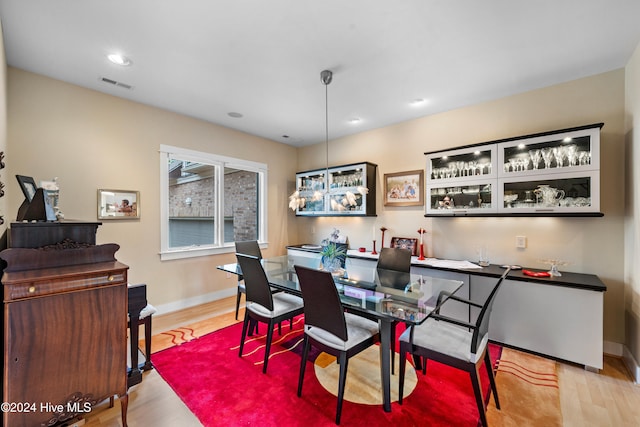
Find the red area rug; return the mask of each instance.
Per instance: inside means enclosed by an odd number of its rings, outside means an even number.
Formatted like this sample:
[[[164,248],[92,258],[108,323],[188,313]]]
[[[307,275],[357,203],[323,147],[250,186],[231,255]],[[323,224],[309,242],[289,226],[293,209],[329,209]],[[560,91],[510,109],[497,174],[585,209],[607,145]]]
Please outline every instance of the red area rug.
[[[287,322],[283,324],[282,337],[275,330],[267,374],[262,374],[265,337],[261,334],[250,338],[245,345],[243,358],[237,357],[242,325],[237,324],[154,354],[153,363],[158,372],[205,426],[236,426],[245,425],[268,426],[335,426],[336,397],[322,386],[316,378],[312,364],[308,364],[301,399],[296,394],[302,343],[302,319],[290,331]],[[381,405],[356,404],[345,400],[342,413],[341,426],[477,426],[478,414],[469,377],[467,373],[430,361],[427,375],[418,374],[418,384],[411,394],[404,399],[403,406],[394,401],[391,414],[384,412]],[[493,361],[500,354],[500,347],[491,346]],[[484,388],[488,390],[488,380],[484,378]],[[264,333],[265,326],[261,325],[260,331]],[[377,369],[373,375],[380,375]]]

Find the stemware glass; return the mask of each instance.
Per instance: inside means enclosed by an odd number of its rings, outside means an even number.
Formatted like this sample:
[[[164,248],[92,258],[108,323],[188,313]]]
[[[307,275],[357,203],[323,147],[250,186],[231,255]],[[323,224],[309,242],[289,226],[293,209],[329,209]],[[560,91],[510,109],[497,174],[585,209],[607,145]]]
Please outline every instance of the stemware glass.
[[[569,167],[576,166],[577,164],[578,156],[577,147],[574,143],[569,145],[565,146],[565,151],[567,159],[567,162]]]
[[[553,159],[553,152],[552,148],[548,147],[545,147],[540,150],[540,153],[544,162],[545,166],[547,169],[551,167],[551,163]]]
[[[536,150],[529,150],[529,154],[532,162],[533,169],[536,170],[538,169],[538,166],[541,159],[541,153],[539,149],[534,149]]]
[[[558,146],[560,147],[554,147],[553,150],[553,154],[556,161],[556,167],[564,167],[565,147],[562,147]]]
[[[469,162],[469,167],[471,175],[475,175],[475,173],[477,165],[478,162],[474,160],[470,161]]]

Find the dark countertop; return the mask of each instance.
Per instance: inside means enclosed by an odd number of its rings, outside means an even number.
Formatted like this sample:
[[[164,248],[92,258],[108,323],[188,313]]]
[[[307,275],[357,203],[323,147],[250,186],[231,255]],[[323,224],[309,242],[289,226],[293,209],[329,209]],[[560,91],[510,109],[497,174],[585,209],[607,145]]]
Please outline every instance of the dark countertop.
[[[523,274],[522,270],[511,270],[508,275],[508,279],[541,284],[554,285],[602,292],[606,291],[606,286],[597,275],[562,271],[562,276],[556,277],[533,277]],[[429,268],[447,271],[458,272],[462,272],[473,275],[499,278],[503,274],[504,270],[500,265],[491,265],[478,269],[458,269],[427,265],[412,262],[412,266]],[[318,248],[305,248],[303,244],[287,246],[287,249],[293,249],[315,253],[321,252]],[[350,253],[347,257],[369,260],[375,259],[370,256],[362,256],[354,255]],[[537,272],[548,270],[523,267],[525,269]]]

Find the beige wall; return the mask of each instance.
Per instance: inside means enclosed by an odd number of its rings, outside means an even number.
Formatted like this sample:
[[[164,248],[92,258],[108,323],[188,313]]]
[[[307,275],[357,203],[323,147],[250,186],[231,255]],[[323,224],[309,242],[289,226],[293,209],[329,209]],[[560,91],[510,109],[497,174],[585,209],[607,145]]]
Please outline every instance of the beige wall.
[[[640,43],[626,67],[626,98],[626,121],[625,125],[626,137],[626,162],[627,166],[626,181],[626,212],[625,219],[626,223],[625,236],[625,280],[627,284],[625,291],[625,342],[630,353],[627,357],[633,359],[627,364],[631,366],[637,365],[640,360],[640,279],[640,262],[638,262],[640,254],[640,169],[636,166],[640,164],[640,131],[635,129],[640,129]],[[635,372],[636,379],[640,381],[639,373]]]
[[[265,250],[266,256],[282,254],[287,243],[297,239],[295,228],[289,226],[296,217],[287,211],[287,196],[292,191],[296,165],[296,150],[292,147],[90,90],[13,68],[8,68],[8,89],[9,153],[8,172],[1,174],[8,182],[8,219],[14,220],[23,197],[13,175],[18,174],[32,176],[38,181],[58,177],[61,188],[60,206],[67,219],[96,221],[96,192],[98,188],[140,190],[141,220],[104,222],[97,233],[98,243],[115,242],[121,246],[116,258],[130,266],[129,277],[132,283],[147,283],[149,301],[162,308],[172,309],[235,293],[236,281],[215,269],[216,265],[234,261],[233,254],[160,262],[159,181],[159,145],[165,144],[266,163],[269,169],[268,184],[269,218],[268,229],[269,249]]]
[[[602,158],[601,163],[601,209],[605,216],[598,218],[424,218],[424,207],[386,208],[379,201],[377,218],[318,219],[302,218],[298,221],[300,242],[319,242],[335,226],[348,236],[352,247],[365,246],[371,248],[372,227],[386,226],[387,245],[391,236],[418,237],[417,230],[421,226],[427,229],[427,253],[434,257],[476,260],[475,248],[481,244],[488,244],[492,263],[517,264],[535,268],[546,268],[538,259],[556,257],[571,262],[564,270],[596,274],[606,283],[604,334],[605,340],[621,344],[624,339],[623,299],[624,295],[624,161],[624,69],[610,72],[485,103],[422,118],[332,141],[330,145],[330,165],[368,160],[378,165],[378,189],[384,174],[426,168],[424,152],[450,148],[503,138],[601,122],[605,123],[601,135]],[[323,149],[322,145],[300,149],[299,164],[301,170],[324,166],[319,152]],[[522,251],[515,248],[515,235],[528,236],[528,247]]]
[[[7,105],[6,98],[6,75],[7,71],[4,46],[3,38],[2,25],[0,21],[0,152],[4,152],[6,155],[7,143],[7,122],[6,111]],[[6,196],[0,198],[0,214],[4,219],[4,224],[0,224],[0,236],[4,236],[7,225],[11,217],[7,212]],[[0,182],[6,186],[8,181],[7,177],[10,176],[5,168],[4,170],[0,170]]]

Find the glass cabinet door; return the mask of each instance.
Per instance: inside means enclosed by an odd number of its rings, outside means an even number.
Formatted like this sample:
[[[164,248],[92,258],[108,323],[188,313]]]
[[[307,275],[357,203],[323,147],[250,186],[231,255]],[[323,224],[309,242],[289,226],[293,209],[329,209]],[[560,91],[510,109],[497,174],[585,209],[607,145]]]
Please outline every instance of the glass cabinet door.
[[[296,184],[300,199],[300,203],[296,213],[302,215],[313,215],[325,211],[325,173],[323,172],[314,171],[314,172],[296,174]]]
[[[427,182],[435,184],[445,182],[451,182],[473,180],[496,177],[496,149],[495,145],[472,147],[444,152],[434,153],[427,156]]]
[[[471,214],[496,213],[496,205],[494,200],[495,186],[496,180],[486,179],[467,183],[451,185],[443,184],[433,184],[427,186],[427,214],[444,215],[462,215]]]
[[[571,172],[578,170],[594,170],[599,169],[599,128],[581,130],[542,136],[516,141],[511,141],[498,144],[498,161],[500,165],[499,177],[534,175]]]
[[[587,173],[576,172],[561,174],[540,176],[535,179],[511,178],[506,178],[502,181],[499,198],[498,211],[502,213],[547,213],[570,212],[598,212],[600,208],[599,191],[599,175],[597,171],[585,172]]]
[[[327,209],[330,214],[350,214],[359,215],[366,214],[366,201],[368,184],[367,180],[366,165],[349,165],[345,166],[330,168],[328,177],[329,187],[328,204]]]

